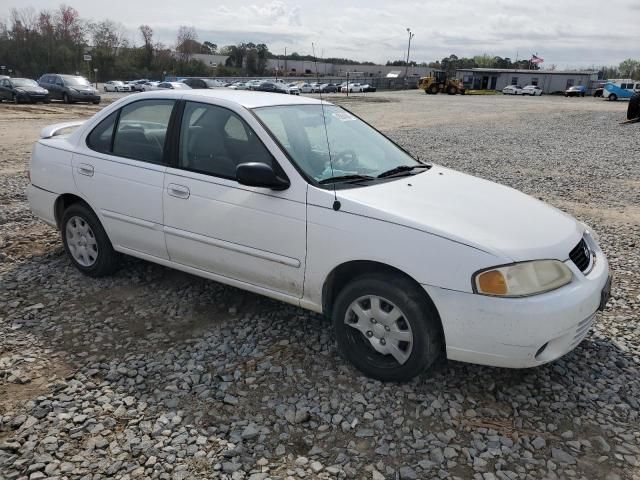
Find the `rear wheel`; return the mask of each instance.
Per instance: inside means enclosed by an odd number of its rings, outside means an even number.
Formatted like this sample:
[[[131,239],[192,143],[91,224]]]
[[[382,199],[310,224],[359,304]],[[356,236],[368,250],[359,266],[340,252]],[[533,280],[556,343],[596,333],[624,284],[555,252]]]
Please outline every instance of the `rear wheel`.
[[[116,271],[119,265],[119,254],[114,250],[108,237],[95,213],[84,203],[75,203],[66,209],[62,217],[61,230],[64,248],[76,268],[88,276],[97,277],[108,275]]]
[[[19,103],[19,99],[17,95],[13,94],[12,97],[12,101],[14,104],[18,104]]]
[[[451,86],[448,89],[447,93],[450,95],[455,95],[457,93],[457,89],[455,87]]]
[[[608,100],[611,101],[617,101],[617,95],[613,93],[609,95]]]
[[[348,284],[337,297],[332,314],[335,333],[339,348],[345,358],[367,376],[384,381],[406,381],[417,375],[432,365],[442,351],[442,344],[438,315],[435,308],[410,280],[398,274],[374,274],[360,277]]]
[[[69,95],[66,93],[64,93],[62,98],[64,103],[66,104],[70,104],[71,102]]]
[[[438,86],[436,85],[431,85],[428,90],[430,94],[437,94],[439,90]]]

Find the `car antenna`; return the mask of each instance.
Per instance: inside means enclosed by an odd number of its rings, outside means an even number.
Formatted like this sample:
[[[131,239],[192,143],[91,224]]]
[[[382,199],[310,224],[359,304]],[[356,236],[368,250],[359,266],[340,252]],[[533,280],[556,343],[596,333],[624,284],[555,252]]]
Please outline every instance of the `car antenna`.
[[[322,98],[322,92],[319,87],[318,93],[319,91],[322,112],[323,122],[327,144],[331,173],[332,177],[334,176],[334,172],[331,152],[327,126],[326,121],[324,106],[324,102]],[[333,210],[338,211],[341,207],[341,203],[337,199],[336,187],[334,181],[333,185],[334,197]],[[316,77],[318,86],[320,85],[319,78],[319,73],[317,63],[317,58],[315,52],[315,47],[312,41],[312,50],[314,59],[314,63],[316,72]]]

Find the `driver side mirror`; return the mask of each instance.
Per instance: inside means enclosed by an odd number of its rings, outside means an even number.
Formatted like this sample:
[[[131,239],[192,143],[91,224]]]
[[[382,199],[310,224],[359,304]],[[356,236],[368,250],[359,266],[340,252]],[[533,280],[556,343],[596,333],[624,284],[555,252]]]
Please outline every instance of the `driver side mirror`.
[[[243,185],[256,187],[269,188],[273,190],[285,190],[291,185],[288,179],[279,177],[274,171],[271,166],[260,162],[249,162],[240,164],[236,168],[236,178],[239,183]]]

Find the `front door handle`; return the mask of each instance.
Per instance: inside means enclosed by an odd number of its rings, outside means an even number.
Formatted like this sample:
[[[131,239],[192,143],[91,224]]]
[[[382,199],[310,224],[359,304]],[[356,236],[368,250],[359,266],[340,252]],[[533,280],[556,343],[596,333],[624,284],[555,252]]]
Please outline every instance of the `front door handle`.
[[[77,172],[80,174],[88,176],[93,176],[94,174],[94,167],[91,165],[83,163],[80,163],[77,167]]]
[[[181,185],[170,183],[167,187],[167,191],[169,195],[177,198],[186,199],[190,197],[190,191],[188,187]]]

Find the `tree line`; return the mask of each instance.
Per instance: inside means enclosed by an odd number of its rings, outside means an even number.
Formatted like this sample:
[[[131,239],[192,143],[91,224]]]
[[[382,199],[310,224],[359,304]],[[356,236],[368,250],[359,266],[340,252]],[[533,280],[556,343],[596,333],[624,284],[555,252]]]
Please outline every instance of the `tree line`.
[[[266,44],[248,42],[220,47],[210,40],[200,41],[195,28],[187,26],[179,27],[173,48],[156,40],[152,26],[140,25],[136,33],[139,43],[129,41],[122,25],[110,20],[94,21],[83,19],[74,7],[62,5],[58,9],[37,11],[30,7],[11,10],[8,18],[0,23],[0,65],[5,67],[4,73],[35,78],[46,72],[77,73],[94,80],[96,74],[100,81],[112,79],[161,78],[166,75],[195,76],[258,75],[273,74],[267,67],[269,59],[314,61],[316,57],[295,52],[285,56],[272,53]],[[515,61],[497,56],[482,55],[469,58],[450,55],[439,61],[419,64],[410,61],[412,66],[426,66],[454,73],[458,68],[540,68],[526,60]],[[640,61],[629,59],[617,66],[603,68],[603,78],[625,77],[640,78]],[[196,58],[196,54],[220,54],[228,57],[224,65],[209,66]],[[352,59],[331,57],[317,60],[326,63],[357,65],[373,65],[373,62],[360,62]],[[407,66],[404,60],[387,61],[387,65]],[[83,60],[88,53],[91,57],[90,61]]]

